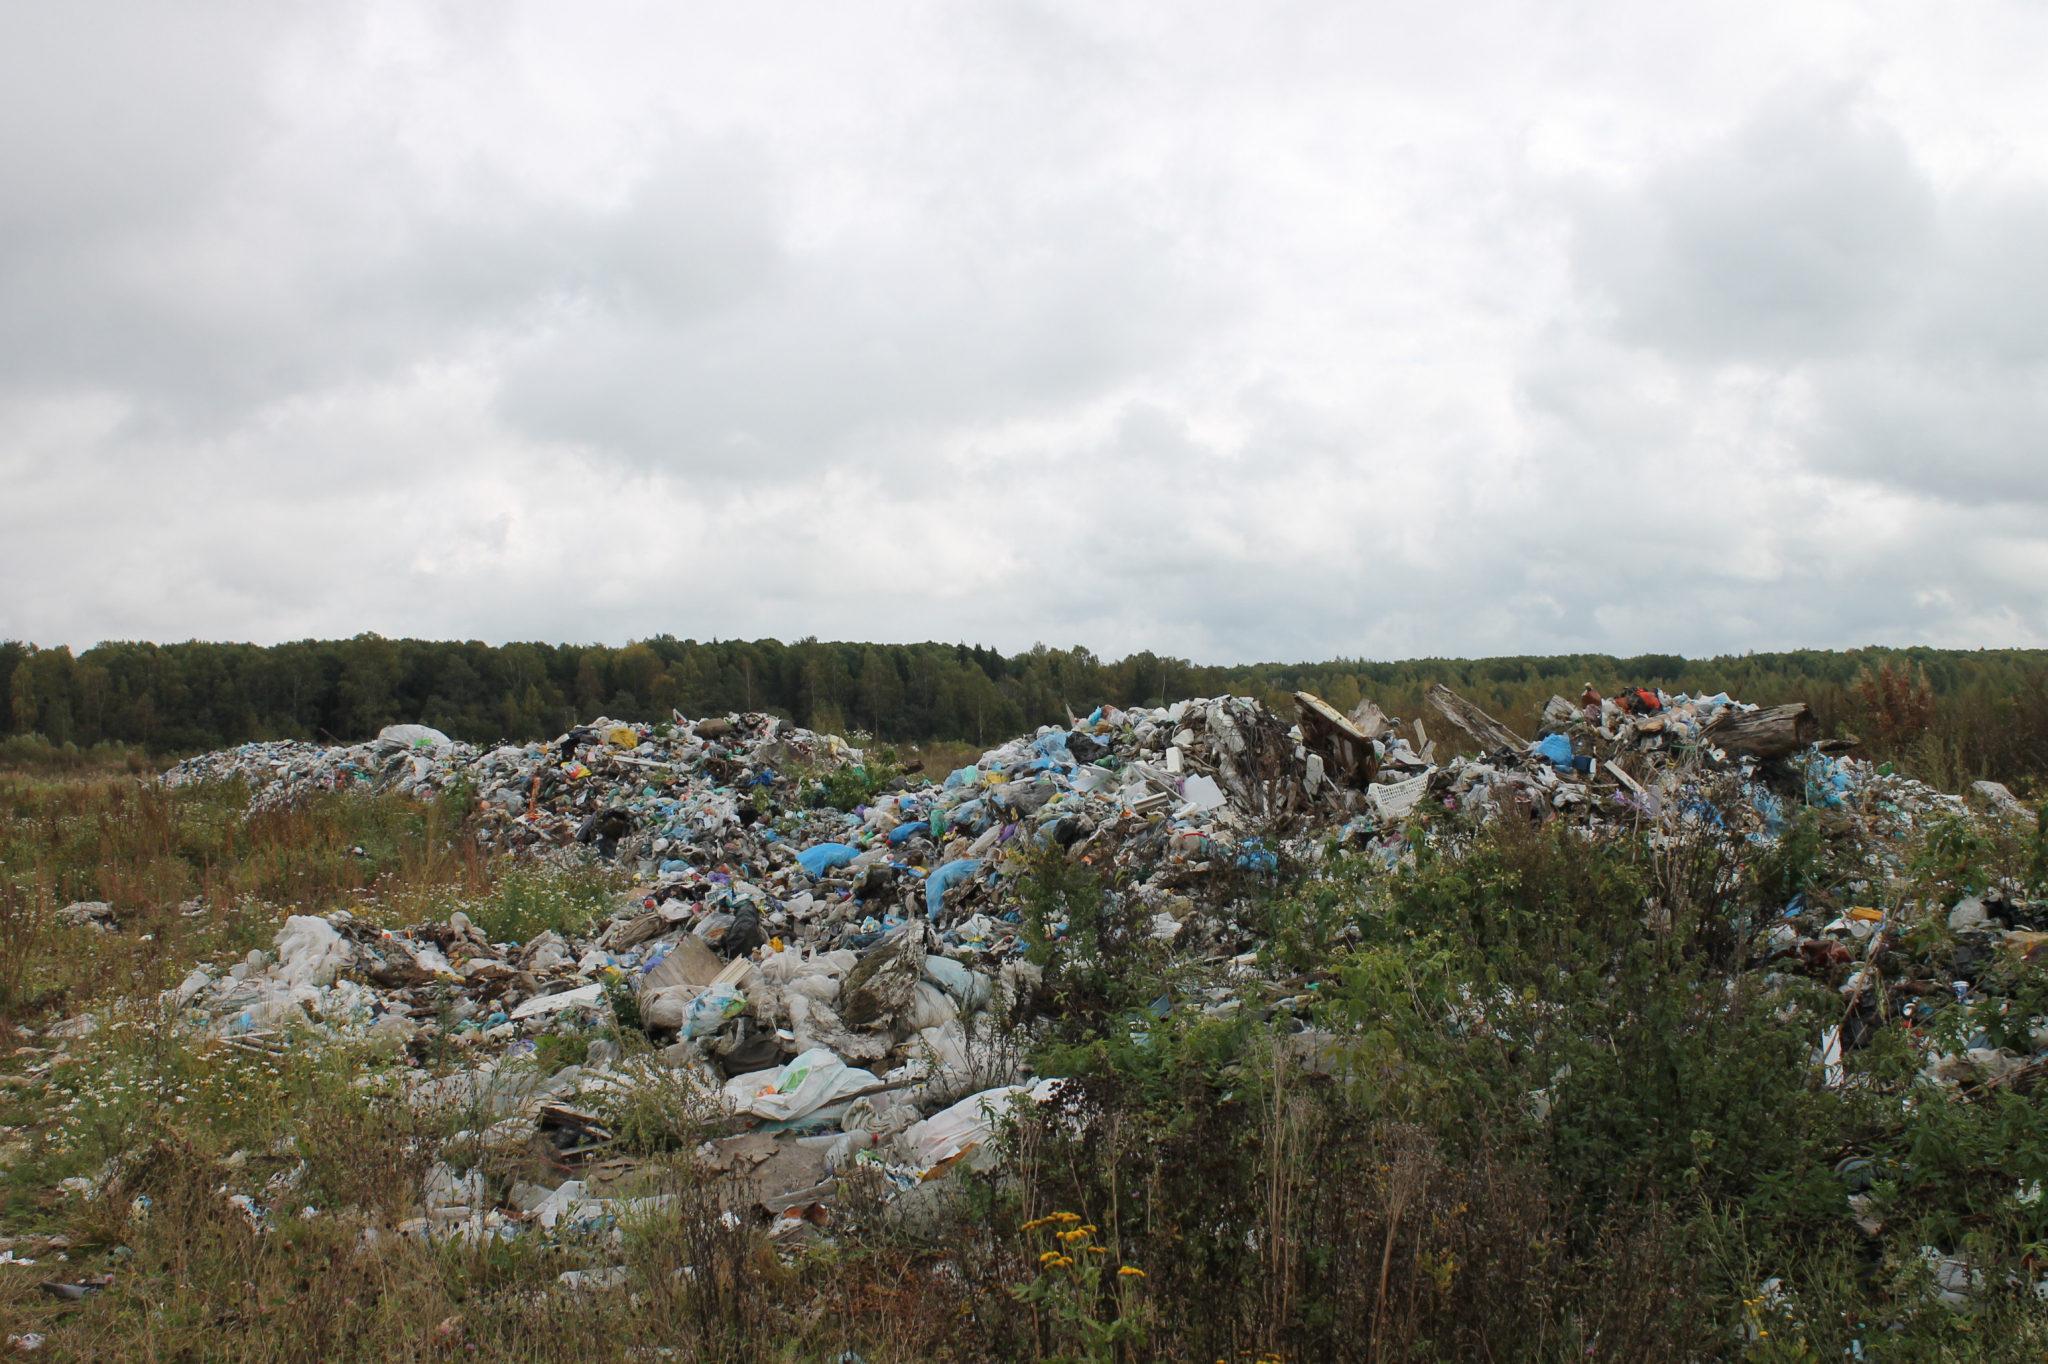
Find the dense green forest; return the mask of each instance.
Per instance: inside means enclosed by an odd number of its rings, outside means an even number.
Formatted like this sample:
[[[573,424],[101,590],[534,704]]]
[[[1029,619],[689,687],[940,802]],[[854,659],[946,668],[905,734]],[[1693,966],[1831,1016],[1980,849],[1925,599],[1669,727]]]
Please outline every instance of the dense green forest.
[[[1814,706],[1829,734],[1857,734],[1874,753],[1908,759],[1934,780],[1985,776],[2020,783],[2048,770],[2048,650],[1814,650],[1698,659],[1593,655],[1203,666],[1146,652],[1107,662],[1088,650],[1039,647],[1013,655],[967,645],[645,639],[623,646],[397,640],[366,634],[349,639],[276,644],[106,642],[82,652],[0,642],[0,683],[6,732],[84,747],[117,742],[165,755],[266,738],[358,740],[395,721],[423,722],[472,741],[548,737],[599,712],[627,720],[766,709],[823,731],[865,731],[886,740],[987,742],[1109,702],[1128,705],[1227,693],[1254,695],[1280,705],[1297,688],[1317,692],[1345,709],[1368,695],[1393,715],[1435,721],[1421,699],[1430,683],[1442,681],[1526,730],[1550,694],[1638,685],[1729,694],[1759,704],[1802,699]]]

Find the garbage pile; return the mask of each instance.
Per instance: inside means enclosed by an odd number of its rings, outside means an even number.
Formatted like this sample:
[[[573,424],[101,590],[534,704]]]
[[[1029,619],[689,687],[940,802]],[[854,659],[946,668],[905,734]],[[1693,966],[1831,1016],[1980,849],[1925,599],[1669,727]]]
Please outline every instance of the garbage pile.
[[[1617,698],[1603,698],[1588,687],[1577,703],[1553,695],[1535,741],[1524,740],[1441,685],[1432,691],[1431,702],[1482,745],[1482,756],[1456,758],[1395,783],[1394,789],[1485,821],[1508,807],[1537,818],[1566,813],[1593,828],[1646,829],[1667,834],[1708,829],[1717,837],[1748,846],[1774,842],[1803,807],[1828,817],[1830,837],[1850,837],[1865,845],[1874,885],[1902,871],[1897,853],[1904,837],[1936,820],[2016,813],[2021,807],[2010,791],[1991,781],[1973,783],[1975,803],[1849,755],[1857,740],[1817,738],[1818,723],[1802,703],[1765,709],[1731,700],[1726,694],[1695,697],[1634,688]],[[1376,792],[1381,809],[1394,802]]]
[[[295,741],[256,742],[183,760],[164,774],[163,783],[173,787],[207,781],[244,780],[255,790],[249,813],[284,807],[314,791],[361,790],[416,797],[448,790],[477,755],[477,750],[425,725],[387,726],[374,741],[358,745],[326,747]]]
[[[421,726],[393,726],[365,745],[251,744],[180,763],[166,782],[246,780],[253,813],[331,790],[473,794],[475,835],[486,848],[534,858],[608,860],[633,877],[631,891],[584,937],[494,943],[464,915],[394,931],[340,913],[289,918],[274,945],[218,976],[197,969],[163,1001],[192,1029],[238,1049],[277,1050],[316,1036],[418,1061],[439,1041],[466,1058],[445,1076],[406,1067],[403,1101],[466,1115],[421,1192],[427,1215],[402,1233],[480,1237],[603,1225],[664,1195],[635,1183],[636,1162],[613,1154],[617,1107],[636,1092],[664,1085],[705,1120],[733,1132],[699,1153],[744,1207],[785,1242],[822,1235],[848,1179],[859,1179],[908,1219],[950,1162],[973,1161],[1007,1111],[1053,1093],[1021,1060],[1039,972],[1026,958],[1015,888],[1037,858],[1061,857],[1102,871],[1115,903],[1141,906],[1156,941],[1245,975],[1256,968],[1237,913],[1259,879],[1310,874],[1338,849],[1403,859],[1420,815],[1450,838],[1497,818],[1568,819],[1600,832],[1716,838],[1748,848],[1777,839],[1807,806],[1869,845],[1872,902],[1896,867],[1898,835],[1938,818],[1995,818],[2018,807],[2008,791],[1980,782],[1972,804],[1847,756],[1852,742],[1820,741],[1809,711],[1642,690],[1552,700],[1531,740],[1441,686],[1429,700],[1479,751],[1440,757],[1421,719],[1408,728],[1367,700],[1347,715],[1303,692],[1291,722],[1251,698],[1197,699],[1159,708],[1104,708],[1002,745],[940,778],[912,772],[872,781],[869,752],[770,715],[744,714],[651,726],[600,718],[548,742],[480,749]],[[1820,1042],[1832,1065],[1883,1022],[1970,1001],[1977,966],[1999,953],[2044,951],[2048,913],[1997,891],[1956,905],[1946,921],[1961,943],[1950,962],[1888,965],[1902,909],[1795,902],[1760,932],[1759,969],[1842,976],[1849,1020]],[[2042,1062],[1988,1045],[1929,1053],[1928,1077],[1945,1086],[2011,1078]],[[587,1060],[543,1075],[531,1061],[539,1038],[588,1035]],[[664,1049],[630,1060],[599,1033],[625,1023]],[[105,929],[104,906],[81,906],[73,917]],[[834,790],[863,792],[848,810],[829,803]]]

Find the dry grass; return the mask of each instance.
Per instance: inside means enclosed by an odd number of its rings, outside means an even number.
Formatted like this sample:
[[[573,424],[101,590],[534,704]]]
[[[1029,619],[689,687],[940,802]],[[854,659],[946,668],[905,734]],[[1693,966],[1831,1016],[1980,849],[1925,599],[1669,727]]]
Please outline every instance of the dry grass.
[[[73,1010],[99,999],[153,993],[175,983],[198,960],[268,944],[281,913],[351,908],[424,889],[474,894],[486,892],[493,876],[470,841],[459,836],[460,812],[441,806],[355,800],[339,795],[244,820],[247,793],[238,786],[172,791],[126,775],[49,778],[0,775],[0,1023],[28,1023],[53,1010]],[[121,918],[121,933],[89,936],[57,925],[56,910],[80,899],[107,902]]]
[[[923,764],[920,770],[925,777],[941,782],[947,774],[962,767],[975,763],[988,746],[951,741],[929,741],[919,745],[899,745],[897,751],[905,763],[917,762]]]

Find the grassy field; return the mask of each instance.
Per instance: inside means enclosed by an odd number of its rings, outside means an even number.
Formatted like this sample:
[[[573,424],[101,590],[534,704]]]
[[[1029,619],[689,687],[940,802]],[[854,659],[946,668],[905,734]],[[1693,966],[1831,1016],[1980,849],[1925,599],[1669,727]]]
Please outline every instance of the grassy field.
[[[1421,834],[1416,866],[1398,874],[1339,858],[1321,879],[1253,891],[1248,928],[1266,944],[1257,981],[1169,955],[1115,909],[1088,868],[1050,862],[1020,892],[1026,923],[1067,921],[1067,940],[1040,943],[1053,1006],[1025,1034],[1040,1072],[1074,1079],[1059,1107],[1017,1131],[1005,1165],[922,1185],[886,1208],[853,1189],[827,1243],[780,1254],[751,1223],[727,1224],[694,1151],[708,1130],[660,1081],[649,1042],[629,1027],[605,1032],[650,1078],[613,1122],[632,1188],[677,1196],[665,1210],[588,1236],[431,1243],[407,1232],[435,1146],[477,1116],[422,1112],[401,1099],[408,1074],[456,1066],[460,1053],[194,1039],[170,1026],[154,1000],[191,970],[269,946],[284,915],[342,910],[387,925],[442,919],[458,907],[508,939],[578,927],[623,889],[614,872],[482,861],[462,833],[462,808],[338,796],[246,821],[241,788],[155,789],[122,761],[83,771],[0,776],[0,1115],[9,1253],[34,1267],[0,1266],[0,1335],[45,1337],[36,1357],[141,1360],[505,1359],[865,1360],[2039,1360],[2048,1357],[2048,1313],[2032,1284],[2048,1272],[2048,1126],[2038,1094],[2017,1083],[1934,1094],[1906,1029],[1889,1026],[1845,1060],[1849,1083],[1823,1084],[1813,1040],[1841,1011],[1838,974],[1750,970],[1743,924],[1799,892],[1818,904],[1850,904],[1869,871],[1855,836],[1812,818],[1772,850],[1738,861],[1709,843],[1587,842],[1560,830],[1499,828],[1467,847]],[[1926,830],[1888,904],[1942,906],[1967,889],[2040,880],[2044,853],[2030,813],[1977,827]],[[1942,1026],[2022,1039],[2048,1003],[2041,967],[2000,961],[1991,1011],[1950,1010]],[[1954,946],[1935,912],[1914,916],[1899,953],[1931,978]],[[526,1063],[543,1072],[582,1056],[592,1036],[546,1037]],[[81,898],[111,904],[118,931],[60,924],[58,908]],[[50,1299],[36,1285],[112,1274],[111,1284],[77,1302]],[[1935,1295],[1944,1257],[1982,1280],[1951,1305]],[[565,1288],[564,1271],[623,1269],[616,1289]],[[89,1037],[49,1037],[51,1024],[90,1013],[103,1021]],[[520,1177],[516,1159],[489,1171],[494,1191]],[[1301,1021],[1336,1039],[1306,1046]]]

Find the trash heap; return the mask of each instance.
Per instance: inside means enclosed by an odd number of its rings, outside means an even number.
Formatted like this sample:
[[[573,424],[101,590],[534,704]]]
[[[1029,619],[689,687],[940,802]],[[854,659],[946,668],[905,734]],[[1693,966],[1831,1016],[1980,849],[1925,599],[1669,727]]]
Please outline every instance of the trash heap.
[[[537,859],[611,861],[634,880],[611,913],[582,937],[492,943],[465,915],[391,931],[340,913],[289,918],[274,944],[218,977],[197,969],[164,1001],[191,1028],[239,1049],[278,1050],[313,1036],[419,1059],[439,1039],[467,1058],[445,1076],[402,1067],[404,1102],[465,1115],[421,1193],[427,1214],[404,1234],[490,1236],[598,1226],[664,1195],[636,1183],[636,1162],[613,1154],[620,1104],[662,1085],[727,1135],[699,1153],[726,1181],[728,1208],[749,1210],[785,1242],[819,1236],[852,1179],[909,1225],[929,1210],[933,1175],[978,1153],[1012,1106],[1051,1094],[1022,1064],[1040,971],[1027,960],[1014,888],[1035,858],[1061,857],[1102,871],[1116,904],[1141,906],[1154,940],[1243,977],[1257,968],[1238,910],[1259,878],[1311,875],[1337,849],[1376,854],[1391,866],[1407,854],[1419,815],[1450,839],[1497,818],[1573,819],[1589,831],[1771,843],[1805,805],[1869,846],[1871,900],[1896,867],[1898,836],[1938,818],[2000,818],[2018,808],[2009,791],[1982,782],[1966,801],[1847,757],[1848,742],[1821,742],[1808,709],[1641,691],[1553,699],[1531,740],[1441,686],[1430,703],[1480,750],[1440,759],[1421,719],[1408,729],[1367,700],[1347,715],[1303,692],[1291,722],[1251,698],[1196,699],[1161,708],[1103,709],[999,746],[943,778],[910,771],[876,783],[865,751],[766,714],[744,714],[652,726],[599,719],[548,742],[480,749],[421,726],[395,726],[359,746],[258,743],[181,762],[166,782],[246,780],[253,813],[329,790],[472,794],[484,847]],[[1849,1020],[1820,1043],[1831,1065],[1884,1021],[1970,1000],[1975,964],[2048,943],[2039,908],[1996,890],[1944,911],[1961,944],[1947,963],[1885,964],[1905,910],[1795,902],[1759,933],[1758,969],[1842,976]],[[1989,1046],[1929,1055],[1928,1078],[1949,1086],[2010,1078],[2042,1062]],[[539,1037],[591,1035],[585,1062],[543,1075],[531,1061]],[[663,1049],[629,1060],[601,1031],[636,1025]],[[102,905],[72,917],[108,929]]]
[[[448,790],[477,756],[477,750],[425,725],[387,726],[374,741],[358,745],[326,747],[294,741],[256,742],[183,760],[163,775],[167,786],[239,779],[253,787],[250,813],[285,807],[313,792],[340,790],[373,791],[418,798]]]

